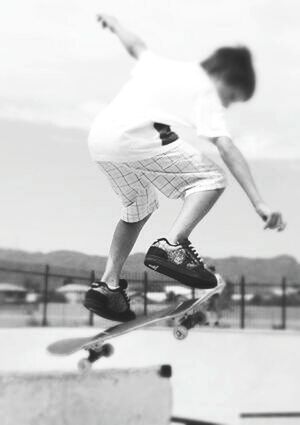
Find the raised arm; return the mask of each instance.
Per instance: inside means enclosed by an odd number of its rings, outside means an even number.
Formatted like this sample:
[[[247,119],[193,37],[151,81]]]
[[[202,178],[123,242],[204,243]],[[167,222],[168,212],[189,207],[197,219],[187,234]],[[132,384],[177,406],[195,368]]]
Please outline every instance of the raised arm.
[[[147,49],[147,47],[144,41],[136,35],[126,29],[119,23],[117,19],[111,16],[104,14],[97,14],[97,21],[101,23],[103,28],[107,28],[108,29],[117,36],[130,55],[136,59],[138,59],[143,51]]]
[[[270,209],[263,200],[256,186],[249,167],[245,159],[239,149],[235,145],[230,138],[226,137],[213,138],[213,142],[216,146],[223,160],[233,175],[244,190],[259,216],[265,221],[265,228],[276,229],[279,231],[284,230],[286,225],[283,221],[281,213]]]

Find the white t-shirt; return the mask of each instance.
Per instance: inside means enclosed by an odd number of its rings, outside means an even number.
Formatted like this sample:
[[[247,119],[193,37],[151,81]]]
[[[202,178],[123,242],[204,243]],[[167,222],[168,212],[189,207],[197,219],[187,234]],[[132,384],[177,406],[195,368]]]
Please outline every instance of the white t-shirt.
[[[161,57],[146,49],[141,55],[132,72],[131,78],[109,105],[98,114],[92,126],[89,136],[89,148],[94,161],[111,161],[124,162],[148,158],[171,149],[176,144],[183,141],[179,138],[174,142],[174,128],[179,126],[193,128],[196,134],[207,138],[225,136],[230,137],[224,118],[224,110],[213,84],[205,72],[198,63],[172,60]],[[169,127],[162,130],[170,136],[170,140],[162,141],[162,135],[159,129],[162,123]],[[158,123],[158,127],[155,128],[154,123]]]

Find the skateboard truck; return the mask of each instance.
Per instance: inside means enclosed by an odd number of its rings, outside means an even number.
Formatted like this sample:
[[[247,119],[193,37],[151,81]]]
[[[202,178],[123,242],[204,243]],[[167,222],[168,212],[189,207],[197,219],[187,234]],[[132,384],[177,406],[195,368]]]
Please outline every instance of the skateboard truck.
[[[78,363],[78,367],[79,371],[83,373],[89,371],[91,368],[93,363],[94,363],[99,359],[102,357],[108,357],[112,356],[114,352],[114,348],[112,344],[107,343],[103,345],[101,344],[95,343],[95,346],[85,349],[89,352],[88,357],[80,359]]]
[[[199,324],[200,326],[205,324],[207,319],[205,312],[204,312],[200,310],[196,312],[189,314],[183,317],[179,322],[179,323],[174,326],[173,333],[175,338],[179,340],[181,340],[185,339],[188,335],[189,330]]]

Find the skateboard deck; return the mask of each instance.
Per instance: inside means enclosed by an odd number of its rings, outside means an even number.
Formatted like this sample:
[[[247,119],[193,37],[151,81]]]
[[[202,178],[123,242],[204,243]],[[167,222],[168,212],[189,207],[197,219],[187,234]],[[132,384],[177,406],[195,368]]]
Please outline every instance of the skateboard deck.
[[[62,356],[67,356],[83,349],[89,351],[89,357],[80,361],[78,366],[82,370],[87,369],[95,361],[102,357],[108,357],[113,354],[113,345],[104,343],[108,340],[158,322],[173,319],[174,321],[174,336],[178,339],[182,339],[187,336],[191,321],[187,319],[192,316],[196,311],[200,311],[199,307],[215,294],[220,292],[220,286],[215,288],[203,290],[199,298],[185,301],[181,301],[148,316],[140,316],[131,321],[115,325],[95,335],[86,337],[63,339],[50,344],[46,349],[52,354]],[[197,322],[206,322],[206,315],[204,312],[202,318]]]

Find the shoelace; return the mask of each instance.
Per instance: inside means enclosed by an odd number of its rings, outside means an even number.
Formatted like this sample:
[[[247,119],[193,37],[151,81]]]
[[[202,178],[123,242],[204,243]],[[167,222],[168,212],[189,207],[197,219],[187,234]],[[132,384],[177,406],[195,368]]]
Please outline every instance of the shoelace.
[[[126,292],[126,290],[122,288],[120,288],[120,291],[123,296],[124,297],[127,304],[128,306],[130,303],[130,299]]]
[[[181,244],[188,252],[193,260],[202,265],[204,264],[203,260],[197,252],[195,248],[193,246],[189,240],[185,240],[187,241],[183,241]]]

